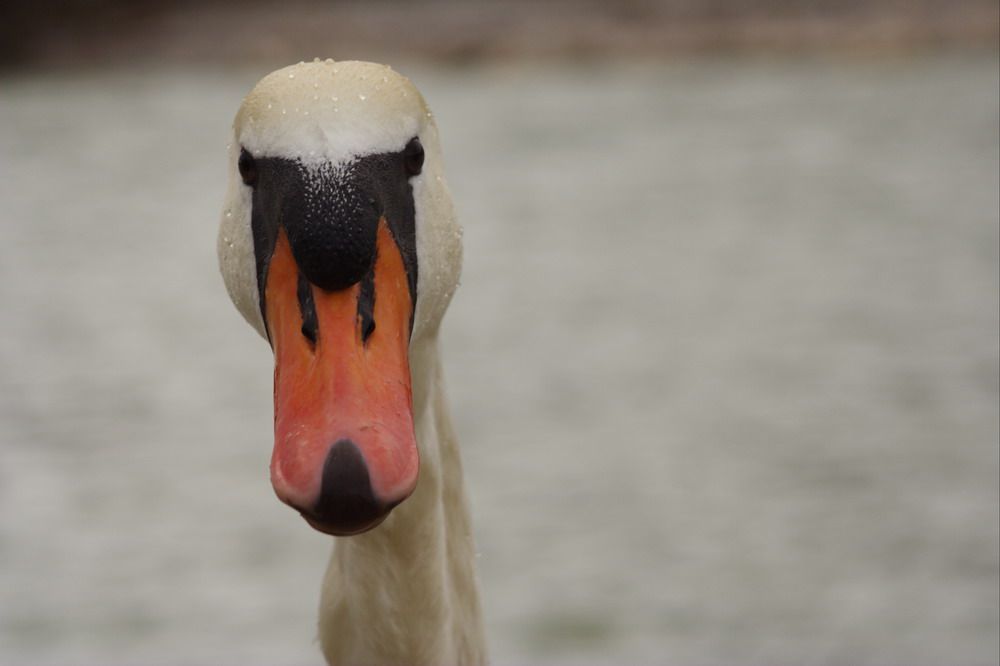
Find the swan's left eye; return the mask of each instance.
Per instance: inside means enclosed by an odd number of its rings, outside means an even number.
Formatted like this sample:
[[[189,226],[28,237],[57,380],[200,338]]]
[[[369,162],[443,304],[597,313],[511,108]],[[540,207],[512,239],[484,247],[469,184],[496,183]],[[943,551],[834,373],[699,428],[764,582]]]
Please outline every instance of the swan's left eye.
[[[241,176],[244,183],[252,187],[257,184],[258,174],[255,161],[252,155],[246,149],[242,149],[238,162],[238,168]]]
[[[420,175],[424,161],[424,150],[418,138],[414,137],[407,145],[404,150],[404,167],[408,176]]]

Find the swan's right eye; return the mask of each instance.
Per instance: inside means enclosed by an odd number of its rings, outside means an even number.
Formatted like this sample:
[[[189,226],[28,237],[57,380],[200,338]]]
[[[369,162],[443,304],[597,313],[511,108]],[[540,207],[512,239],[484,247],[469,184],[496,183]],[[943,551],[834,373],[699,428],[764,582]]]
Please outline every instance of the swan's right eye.
[[[408,177],[420,174],[423,166],[425,155],[424,150],[418,138],[414,137],[406,146],[403,153],[405,170]]]
[[[257,184],[258,174],[255,161],[252,155],[245,149],[241,149],[241,153],[238,162],[238,168],[243,181],[247,185],[252,187]]]

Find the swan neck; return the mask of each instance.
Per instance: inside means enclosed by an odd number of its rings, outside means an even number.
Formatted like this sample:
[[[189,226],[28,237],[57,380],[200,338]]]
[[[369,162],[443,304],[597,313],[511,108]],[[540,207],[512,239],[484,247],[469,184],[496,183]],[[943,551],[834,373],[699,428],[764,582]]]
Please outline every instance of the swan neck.
[[[475,562],[476,553],[464,487],[460,456],[444,394],[435,341],[425,346],[411,346],[415,427],[420,454],[420,474],[416,492],[396,508],[381,526],[363,534],[337,539],[323,586],[320,614],[320,640],[328,663],[478,664],[486,662]]]

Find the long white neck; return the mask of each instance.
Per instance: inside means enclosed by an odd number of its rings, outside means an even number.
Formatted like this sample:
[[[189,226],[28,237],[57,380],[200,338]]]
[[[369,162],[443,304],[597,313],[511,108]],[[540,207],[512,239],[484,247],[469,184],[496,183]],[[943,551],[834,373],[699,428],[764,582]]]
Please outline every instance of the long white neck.
[[[353,537],[338,538],[324,579],[320,611],[320,639],[324,656],[330,664],[485,664],[485,643],[474,563],[475,551],[459,453],[444,394],[435,339],[411,350],[415,426],[420,455],[420,475],[416,491],[393,511],[380,527]]]

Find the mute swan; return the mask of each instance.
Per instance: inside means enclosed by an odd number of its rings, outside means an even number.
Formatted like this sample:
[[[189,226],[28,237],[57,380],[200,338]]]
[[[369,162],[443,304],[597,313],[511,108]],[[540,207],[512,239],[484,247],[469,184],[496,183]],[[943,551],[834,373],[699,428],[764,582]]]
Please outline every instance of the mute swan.
[[[275,443],[271,463],[271,481],[277,497],[297,510],[315,528],[338,538],[322,585],[319,626],[321,649],[330,664],[479,664],[486,660],[474,562],[474,550],[459,453],[443,391],[437,339],[440,322],[459,280],[462,240],[443,172],[436,122],[417,89],[404,77],[382,64],[317,60],[281,69],[263,78],[244,99],[235,119],[229,153],[229,182],[219,233],[219,262],[229,294],[240,313],[270,344],[274,353]]]

